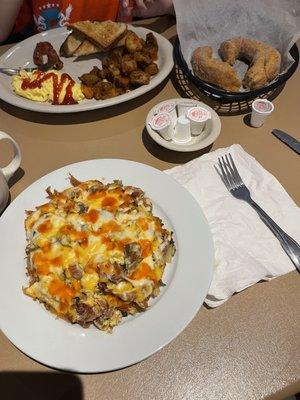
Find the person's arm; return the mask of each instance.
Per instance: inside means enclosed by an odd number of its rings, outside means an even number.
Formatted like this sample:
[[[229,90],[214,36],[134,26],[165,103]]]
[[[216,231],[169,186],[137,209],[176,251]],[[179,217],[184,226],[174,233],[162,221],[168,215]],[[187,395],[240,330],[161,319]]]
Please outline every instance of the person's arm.
[[[1,9],[0,16],[0,43],[6,40],[13,28],[20,9],[23,2],[23,0],[0,0],[0,11]]]

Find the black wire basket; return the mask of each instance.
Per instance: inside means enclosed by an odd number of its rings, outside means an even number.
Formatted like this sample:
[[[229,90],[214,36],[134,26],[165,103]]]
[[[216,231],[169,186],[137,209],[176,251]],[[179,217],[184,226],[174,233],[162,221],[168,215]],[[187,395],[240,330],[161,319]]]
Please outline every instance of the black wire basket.
[[[215,100],[220,101],[236,102],[245,101],[260,97],[263,97],[277,89],[285,83],[293,74],[296,70],[299,62],[299,51],[297,46],[295,43],[290,50],[290,54],[294,60],[294,62],[284,74],[280,74],[276,80],[268,85],[259,89],[242,92],[228,92],[211,84],[207,83],[195,76],[189,68],[181,52],[179,39],[177,36],[174,46],[174,58],[185,75],[195,86],[207,96]]]

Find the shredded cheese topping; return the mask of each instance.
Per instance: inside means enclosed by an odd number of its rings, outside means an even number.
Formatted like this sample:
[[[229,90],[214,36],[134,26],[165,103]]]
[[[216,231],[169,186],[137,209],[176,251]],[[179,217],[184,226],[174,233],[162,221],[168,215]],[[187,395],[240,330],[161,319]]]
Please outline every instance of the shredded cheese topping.
[[[164,268],[176,252],[171,232],[164,228],[162,221],[152,213],[152,204],[141,189],[130,186],[125,186],[119,181],[107,184],[94,180],[80,182],[71,176],[70,180],[73,186],[61,192],[47,190],[50,202],[37,207],[35,211],[28,211],[25,226],[28,244],[26,249],[27,259],[27,269],[30,280],[28,287],[24,288],[24,293],[44,304],[46,308],[58,316],[72,322],[87,327],[93,324],[99,329],[111,332],[124,316],[145,310],[148,306],[149,299],[159,294]]]

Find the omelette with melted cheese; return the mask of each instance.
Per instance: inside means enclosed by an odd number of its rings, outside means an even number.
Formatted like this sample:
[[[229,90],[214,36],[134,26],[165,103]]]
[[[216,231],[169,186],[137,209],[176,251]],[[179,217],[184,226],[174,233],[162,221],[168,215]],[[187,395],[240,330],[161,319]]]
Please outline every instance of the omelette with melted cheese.
[[[25,294],[42,303],[49,310],[58,316],[73,323],[77,323],[84,327],[88,327],[92,324],[101,330],[111,332],[114,326],[120,323],[122,317],[146,310],[150,299],[158,296],[165,267],[172,259],[175,249],[172,233],[165,228],[161,220],[152,214],[152,203],[141,189],[130,186],[123,186],[121,180],[106,184],[96,180],[81,182],[70,176],[71,187],[61,192],[47,188],[49,202],[37,207],[35,211],[27,211],[25,225],[27,240],[27,271],[30,281],[28,287],[23,289]]]

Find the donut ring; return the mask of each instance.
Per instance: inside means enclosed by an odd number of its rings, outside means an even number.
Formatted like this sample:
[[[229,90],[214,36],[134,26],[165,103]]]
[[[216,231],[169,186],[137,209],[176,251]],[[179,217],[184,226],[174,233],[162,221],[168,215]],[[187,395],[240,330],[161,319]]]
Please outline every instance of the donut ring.
[[[49,42],[39,42],[37,44],[33,54],[33,60],[35,64],[36,65],[40,67],[44,70],[48,70],[52,68],[59,70],[63,68],[63,63],[59,58],[56,52],[52,46]],[[43,56],[47,56],[47,62],[45,63],[44,64]]]
[[[257,89],[262,87],[275,78],[280,73],[281,55],[277,50],[268,44],[255,40],[236,37],[222,43],[220,47],[220,53],[224,61],[232,65],[235,63],[236,59],[244,58],[250,62],[250,66],[245,75],[243,81],[243,86],[252,89]]]
[[[206,82],[211,83],[222,88],[226,90],[235,92],[239,90],[242,84],[241,80],[236,72],[233,67],[226,62],[213,58],[213,51],[212,47],[208,46],[204,46],[202,47],[198,47],[193,53],[191,60],[191,64],[195,75],[201,79]]]

